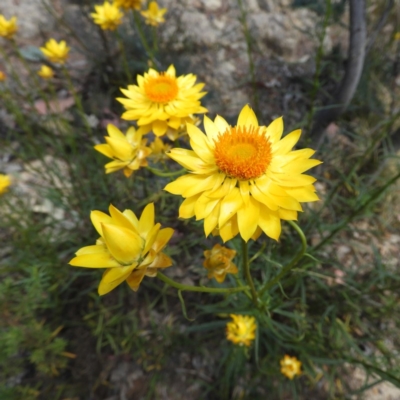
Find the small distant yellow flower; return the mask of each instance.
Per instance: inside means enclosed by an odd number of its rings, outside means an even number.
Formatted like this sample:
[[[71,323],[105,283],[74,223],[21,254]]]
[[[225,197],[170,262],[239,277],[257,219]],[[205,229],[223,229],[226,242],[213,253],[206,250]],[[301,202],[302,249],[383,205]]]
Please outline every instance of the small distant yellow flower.
[[[190,144],[193,150],[177,148],[166,154],[191,172],[182,176],[167,185],[164,190],[176,195],[180,195],[185,199],[179,208],[179,217],[188,219],[195,216],[197,220],[204,219],[204,230],[207,237],[210,233],[220,235],[224,242],[233,238],[238,234],[247,242],[251,237],[255,241],[262,232],[277,241],[281,233],[281,220],[296,220],[298,211],[303,211],[300,202],[318,201],[313,184],[317,179],[302,173],[322,162],[309,158],[316,152],[311,149],[292,150],[300,137],[302,131],[296,130],[281,138],[283,131],[283,119],[279,118],[273,121],[268,127],[259,125],[254,111],[247,104],[239,114],[237,125],[232,127],[222,117],[217,116],[214,121],[205,116],[204,121],[205,135],[199,128],[187,123],[187,131],[190,138]]]
[[[400,40],[400,31],[398,32],[396,32],[394,36],[394,40]]]
[[[0,70],[0,82],[5,81],[7,76],[6,75],[3,71]]]
[[[200,92],[204,86],[202,83],[196,84],[196,76],[192,74],[184,75],[176,77],[176,71],[172,64],[165,72],[158,72],[151,68],[144,76],[138,75],[137,79],[138,85],[131,85],[126,89],[121,89],[122,93],[128,98],[117,98],[118,101],[122,103],[127,111],[121,117],[126,120],[137,120],[140,130],[143,134],[153,131],[156,136],[161,136],[165,134],[170,130],[176,131],[180,129],[188,122],[193,122],[194,118],[193,114],[207,112],[207,109],[201,106],[200,100],[207,92]]]
[[[13,16],[10,20],[6,20],[4,16],[0,14],[0,37],[4,37],[8,39],[11,39],[17,31],[17,18]]]
[[[54,77],[54,73],[53,69],[45,65],[42,65],[40,70],[37,73],[38,75],[44,79],[50,79]]]
[[[100,26],[104,30],[109,30],[113,31],[122,23],[123,13],[121,12],[116,4],[112,4],[106,1],[105,1],[103,5],[95,5],[95,13],[90,14],[96,24]]]
[[[302,363],[295,357],[290,357],[289,355],[285,355],[283,359],[281,359],[280,363],[281,369],[281,373],[291,380],[297,375],[301,375],[301,367]]]
[[[224,247],[217,243],[211,250],[204,251],[204,255],[206,259],[202,265],[208,270],[208,278],[214,278],[220,283],[224,282],[227,273],[235,274],[239,271],[237,267],[232,261],[236,254],[236,251]]]
[[[47,41],[44,47],[40,47],[40,49],[48,60],[54,63],[64,64],[68,57],[68,54],[70,50],[65,41],[63,40],[58,43],[55,39],[52,38],[48,41]]]
[[[227,323],[226,328],[226,334],[227,340],[231,340],[234,344],[243,345],[249,347],[255,338],[256,325],[256,321],[254,317],[250,316],[239,315],[231,314],[230,316],[233,321]]]
[[[11,181],[10,176],[2,174],[0,174],[0,194],[2,194],[8,191],[8,187],[11,185]]]
[[[105,165],[106,174],[114,172],[123,169],[124,175],[129,178],[133,172],[141,167],[149,165],[146,158],[151,153],[151,149],[145,146],[148,139],[142,139],[142,134],[133,127],[130,127],[125,135],[116,127],[110,123],[107,127],[107,129],[109,136],[105,137],[107,143],[94,146],[95,149],[106,156],[115,160]]]
[[[127,10],[130,9],[140,10],[141,6],[143,0],[114,0],[114,5],[119,6],[117,7],[122,7]]]
[[[141,13],[145,18],[145,23],[149,25],[156,26],[160,24],[165,22],[164,15],[167,11],[167,9],[165,8],[159,9],[156,1],[152,1],[149,5],[147,11],[141,11]]]
[[[166,159],[168,158],[166,154],[165,153],[170,150],[171,146],[168,144],[164,143],[162,139],[158,137],[156,137],[153,142],[149,144],[149,146],[152,151],[151,155],[152,159],[157,160],[157,161],[165,158]]]
[[[89,268],[101,268],[106,269],[98,288],[98,293],[102,295],[106,294],[126,280],[132,290],[137,291],[141,282],[145,276],[153,277],[157,275],[157,270],[172,266],[172,260],[165,254],[161,252],[172,236],[174,232],[172,228],[160,229],[161,225],[154,222],[154,204],[150,203],[144,209],[139,220],[131,210],[120,211],[111,204],[109,208],[110,216],[100,211],[92,211],[91,220],[95,228],[101,237],[97,240],[96,245],[83,247],[76,253],[76,257],[71,260],[69,264],[73,266]]]

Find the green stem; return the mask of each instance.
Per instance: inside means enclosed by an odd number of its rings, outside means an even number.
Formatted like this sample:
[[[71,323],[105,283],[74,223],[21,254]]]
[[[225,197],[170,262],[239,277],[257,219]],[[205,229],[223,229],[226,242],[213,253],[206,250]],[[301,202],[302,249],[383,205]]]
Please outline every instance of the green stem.
[[[157,27],[153,26],[152,28],[153,42],[153,50],[155,54],[158,50],[158,42]]]
[[[248,254],[248,245],[246,241],[242,238],[242,247],[243,267],[243,271],[247,284],[249,285],[253,303],[257,306],[258,304],[258,296],[251,276],[250,269],[250,264]]]
[[[292,268],[296,266],[298,262],[302,259],[306,251],[307,247],[307,243],[306,238],[303,232],[299,226],[293,221],[287,221],[297,232],[299,235],[301,240],[302,246],[300,250],[290,263],[283,267],[280,273],[274,278],[265,284],[263,288],[259,292],[260,295],[271,288],[277,283],[288,273],[289,273]]]
[[[198,286],[193,286],[181,284],[169,278],[160,272],[158,272],[156,277],[164,282],[177,289],[182,291],[205,292],[210,293],[231,294],[239,292],[248,290],[250,288],[247,286],[240,287],[234,288],[210,288]]]

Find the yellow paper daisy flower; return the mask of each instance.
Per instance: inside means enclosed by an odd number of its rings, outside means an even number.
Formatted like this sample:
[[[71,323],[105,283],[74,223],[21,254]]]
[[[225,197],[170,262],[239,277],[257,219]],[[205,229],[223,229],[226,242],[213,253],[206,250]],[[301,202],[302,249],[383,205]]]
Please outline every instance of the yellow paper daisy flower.
[[[90,14],[93,19],[95,24],[99,25],[103,30],[109,30],[113,31],[122,23],[123,13],[121,12],[116,4],[112,4],[106,1],[101,5],[95,5],[95,13]]]
[[[150,203],[144,209],[139,220],[131,210],[120,211],[111,204],[109,208],[110,216],[100,211],[92,211],[91,216],[92,223],[101,237],[97,240],[96,245],[88,246],[81,248],[70,262],[72,266],[91,268],[106,268],[98,289],[99,294],[103,295],[109,292],[126,280],[131,289],[136,291],[145,275],[151,277],[156,276],[158,269],[169,267],[173,263],[167,255],[161,252],[175,231],[171,228],[160,229],[161,225],[154,222],[154,204]]]
[[[164,15],[167,11],[166,7],[161,9],[158,6],[157,2],[153,1],[148,5],[148,10],[144,11],[141,11],[142,16],[145,17],[145,23],[149,25],[156,26],[160,24],[165,22]]]
[[[136,131],[134,127],[130,127],[125,135],[116,127],[110,123],[107,127],[107,129],[109,136],[104,137],[107,143],[94,146],[95,149],[106,156],[115,160],[105,165],[106,174],[114,172],[123,169],[124,175],[129,178],[133,172],[141,167],[149,165],[146,158],[151,153],[151,149],[145,146],[148,139],[142,139],[142,135],[140,132]]]
[[[0,14],[0,37],[3,37],[8,39],[12,39],[14,35],[17,31],[17,18],[13,17],[9,20],[7,20],[4,16]]]
[[[44,47],[40,47],[40,49],[48,60],[54,63],[64,64],[68,57],[68,54],[70,50],[65,41],[63,40],[58,43],[55,39],[52,38],[48,41],[47,41]]]
[[[184,124],[194,121],[193,114],[207,112],[207,109],[201,106],[200,100],[207,92],[200,92],[204,86],[202,83],[196,84],[196,76],[192,74],[184,75],[176,78],[176,71],[172,64],[165,72],[158,72],[151,68],[144,76],[138,75],[137,79],[138,85],[131,85],[126,89],[121,89],[122,93],[128,98],[117,98],[117,100],[123,104],[127,111],[121,117],[126,120],[136,120],[142,133],[153,131],[157,137],[166,134],[168,130],[175,130],[184,129]]]
[[[238,273],[238,268],[232,261],[236,254],[236,251],[227,248],[220,245],[221,244],[217,244],[210,250],[204,251],[205,260],[203,265],[208,271],[208,279],[215,278],[220,284],[224,281],[227,274],[228,273],[234,274]]]
[[[129,9],[131,9],[140,10],[142,2],[142,0],[114,0],[114,5],[118,6],[116,7],[121,7],[128,10]]]
[[[217,116],[214,122],[205,116],[204,123],[206,134],[193,125],[187,124],[192,150],[180,149],[172,149],[168,155],[191,172],[166,186],[165,190],[173,194],[182,195],[185,199],[178,212],[181,218],[190,218],[195,216],[197,220],[204,219],[204,226],[206,237],[212,232],[221,236],[224,241],[230,240],[239,233],[245,241],[258,238],[262,231],[271,238],[278,240],[281,232],[281,220],[297,220],[297,212],[302,211],[301,202],[318,201],[313,184],[316,179],[301,173],[321,163],[310,158],[314,153],[313,149],[291,150],[300,138],[301,130],[293,131],[282,139],[283,127],[282,117],[275,120],[267,127],[260,126],[253,111],[249,106],[245,106],[239,115],[237,126],[231,127],[222,117]]]
[[[230,316],[233,321],[227,323],[226,328],[226,334],[227,340],[232,342],[241,346],[245,346],[249,347],[255,338],[256,325],[256,321],[254,317],[250,316],[239,315],[231,314]]]
[[[41,78],[46,79],[50,79],[54,77],[54,70],[51,68],[45,65],[42,65],[40,70],[37,73]]]
[[[295,357],[290,357],[289,355],[285,355],[283,359],[281,359],[280,363],[281,369],[281,373],[291,380],[296,376],[301,374],[301,367],[302,363]]]
[[[6,75],[3,71],[0,70],[0,82],[5,81],[7,76]]]
[[[0,174],[0,194],[2,194],[8,191],[8,189],[11,184],[11,180],[10,176],[2,174]]]

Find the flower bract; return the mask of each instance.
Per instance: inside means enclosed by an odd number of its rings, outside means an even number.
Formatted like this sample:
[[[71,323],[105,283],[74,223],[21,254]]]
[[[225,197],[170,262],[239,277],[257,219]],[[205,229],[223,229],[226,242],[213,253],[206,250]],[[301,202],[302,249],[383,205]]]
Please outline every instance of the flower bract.
[[[171,259],[162,251],[174,232],[172,228],[160,229],[162,225],[154,223],[154,204],[150,203],[144,209],[139,219],[131,210],[120,211],[111,204],[108,215],[100,211],[92,211],[91,216],[92,223],[100,236],[95,245],[83,247],[76,253],[76,257],[70,261],[70,265],[79,267],[94,268],[104,268],[105,270],[98,289],[100,296],[108,293],[125,280],[133,291],[137,290],[144,276],[155,277],[158,269],[169,267],[172,263]]]
[[[236,251],[227,248],[220,245],[221,244],[217,244],[210,250],[204,251],[205,260],[203,265],[208,271],[208,278],[214,278],[220,283],[224,282],[227,273],[235,274],[239,271],[237,267],[232,261],[236,254]]]
[[[58,43],[55,39],[52,38],[48,41],[47,41],[44,47],[40,47],[40,49],[48,60],[54,63],[64,64],[68,57],[68,52],[69,54],[70,49],[64,40],[63,40]]]
[[[138,85],[131,85],[126,89],[121,89],[122,93],[128,98],[117,98],[118,101],[122,103],[127,111],[123,113],[122,118],[126,120],[136,120],[142,132],[146,133],[152,130],[156,136],[161,136],[167,133],[168,130],[176,131],[185,129],[185,123],[194,121],[194,114],[207,112],[207,109],[201,106],[200,100],[206,93],[201,91],[204,85],[203,83],[195,84],[196,76],[192,74],[184,75],[176,77],[175,67],[171,65],[165,72],[158,72],[151,68],[144,76],[138,75],[137,80]]]
[[[17,31],[17,18],[13,17],[9,20],[7,20],[4,16],[0,14],[0,37],[3,37],[8,39],[12,39],[14,35]]]
[[[283,359],[280,360],[281,372],[284,375],[291,380],[296,376],[301,374],[301,367],[302,363],[295,357],[290,357],[289,355],[285,355]]]
[[[116,127],[110,123],[107,127],[107,129],[109,136],[104,137],[107,143],[94,146],[96,150],[114,160],[105,165],[105,169],[107,174],[123,169],[124,175],[129,178],[133,172],[141,167],[148,165],[146,157],[153,151],[150,148],[145,146],[148,139],[142,139],[142,134],[133,127],[130,127],[125,135]]]
[[[2,174],[0,174],[0,194],[2,194],[8,191],[9,186],[11,185],[11,181],[10,176]]]
[[[184,219],[195,216],[198,221],[204,219],[204,228],[206,236],[212,233],[221,236],[224,241],[230,240],[239,233],[244,240],[255,239],[263,232],[277,241],[281,233],[281,220],[296,220],[298,211],[303,211],[300,203],[318,200],[313,184],[316,179],[302,173],[322,162],[310,158],[315,152],[311,149],[291,150],[300,138],[301,130],[292,131],[282,139],[283,127],[282,117],[275,120],[267,127],[259,125],[255,114],[249,106],[245,106],[240,113],[236,127],[232,127],[222,117],[217,116],[214,121],[205,116],[204,121],[205,134],[195,126],[188,123],[188,133],[192,150],[177,148],[168,153],[170,157],[189,170],[191,174],[183,175],[165,187],[166,191],[185,198],[179,209],[179,216]]]
[[[157,26],[162,23],[165,22],[164,15],[167,11],[167,9],[165,8],[159,8],[157,2],[153,1],[149,3],[148,10],[144,11],[141,11],[141,13],[145,19],[146,24],[154,26]]]
[[[46,79],[50,79],[54,77],[54,70],[51,68],[45,65],[42,65],[40,70],[37,73],[41,78]]]
[[[256,325],[256,321],[254,317],[250,316],[240,315],[231,314],[232,321],[227,323],[226,328],[226,334],[227,340],[239,345],[249,347],[255,338]]]
[[[114,5],[118,7],[121,7],[128,10],[129,9],[133,9],[138,10],[141,8],[142,0],[114,0]]]
[[[95,5],[95,12],[90,14],[96,24],[100,26],[104,30],[109,30],[114,31],[122,22],[123,14],[115,3],[113,4],[106,1],[101,5]]]

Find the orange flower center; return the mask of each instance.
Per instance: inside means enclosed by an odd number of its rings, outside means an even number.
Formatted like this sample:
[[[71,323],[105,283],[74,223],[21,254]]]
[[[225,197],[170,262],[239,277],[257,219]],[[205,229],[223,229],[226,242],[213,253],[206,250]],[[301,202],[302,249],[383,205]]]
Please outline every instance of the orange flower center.
[[[271,161],[272,156],[271,151],[271,144],[265,133],[260,133],[259,127],[251,127],[251,128],[239,126],[229,128],[215,140],[215,147],[214,154],[217,165],[221,171],[230,177],[242,180],[247,180],[259,177],[266,171]]]
[[[175,99],[178,93],[178,87],[176,79],[167,75],[160,73],[160,75],[156,77],[149,77],[147,81],[145,82],[144,87],[145,92],[148,98],[154,102],[159,103],[165,103]]]

